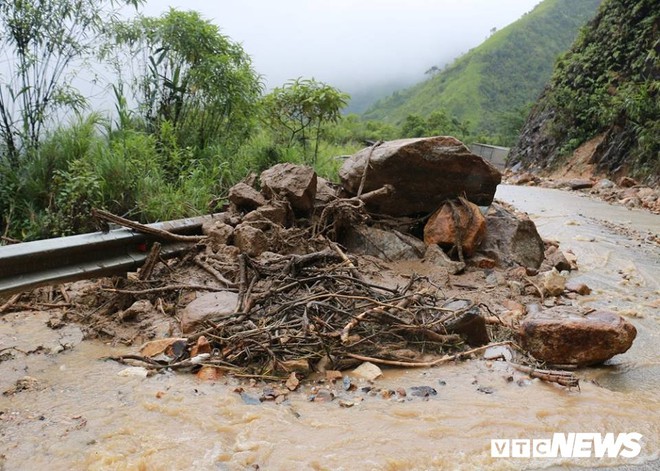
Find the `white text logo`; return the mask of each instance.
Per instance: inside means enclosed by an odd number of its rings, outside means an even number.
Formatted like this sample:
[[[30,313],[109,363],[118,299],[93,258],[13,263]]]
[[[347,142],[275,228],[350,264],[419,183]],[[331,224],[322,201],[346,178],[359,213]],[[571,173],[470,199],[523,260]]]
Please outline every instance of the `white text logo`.
[[[567,458],[614,457],[635,458],[641,451],[641,442],[642,435],[638,433],[622,433],[618,434],[610,433],[603,434],[599,433],[555,433],[552,438],[538,439],[491,439],[491,456],[501,458],[554,458],[558,457]]]

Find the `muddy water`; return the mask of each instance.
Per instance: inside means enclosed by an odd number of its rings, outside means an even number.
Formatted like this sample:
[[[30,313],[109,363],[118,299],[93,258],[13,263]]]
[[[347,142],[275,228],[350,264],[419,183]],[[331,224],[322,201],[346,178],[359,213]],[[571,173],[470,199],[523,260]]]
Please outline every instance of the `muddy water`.
[[[572,195],[545,190],[503,187],[497,195],[529,212],[544,237],[556,239],[579,256],[581,278],[596,289],[594,294],[581,303],[618,310],[638,327],[639,339],[628,353],[615,358],[612,366],[578,372],[583,379],[581,391],[568,391],[510,371],[500,362],[475,361],[420,370],[390,371],[374,385],[386,389],[432,386],[438,394],[427,398],[413,396],[385,398],[360,391],[348,393],[336,386],[337,399],[331,402],[310,402],[308,386],[279,405],[268,402],[250,406],[234,390],[238,384],[232,378],[204,384],[187,375],[162,374],[147,378],[117,375],[126,367],[97,359],[123,351],[98,343],[80,342],[74,327],[54,331],[44,327],[48,315],[39,312],[0,317],[0,355],[14,354],[0,363],[0,391],[8,390],[19,378],[28,375],[38,380],[34,389],[0,397],[0,470],[54,469],[180,470],[303,469],[351,470],[592,468],[601,466],[657,469],[660,449],[660,401],[658,397],[660,355],[657,351],[660,249],[600,224],[602,218],[642,231],[659,231],[660,218],[611,207]],[[640,457],[633,459],[503,459],[490,457],[490,438],[546,438],[557,432],[634,432],[644,435]],[[264,385],[243,386],[248,394],[258,395]],[[340,397],[353,407],[339,407]],[[23,354],[39,346],[37,353]]]

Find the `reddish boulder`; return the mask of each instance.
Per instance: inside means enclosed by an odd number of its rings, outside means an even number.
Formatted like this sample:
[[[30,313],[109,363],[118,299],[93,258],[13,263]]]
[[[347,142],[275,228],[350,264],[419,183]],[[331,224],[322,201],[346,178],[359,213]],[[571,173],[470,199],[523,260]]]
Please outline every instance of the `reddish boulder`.
[[[443,136],[424,138],[404,139],[386,142],[376,147],[363,149],[346,160],[339,172],[343,187],[349,194],[357,194],[368,162],[369,164],[364,184],[363,193],[378,189],[387,184],[394,186],[394,193],[369,200],[368,207],[371,211],[396,216],[410,215],[433,212],[447,199],[461,196],[478,205],[487,206],[492,202],[496,188],[501,180],[501,174],[495,167],[470,151],[463,143],[452,137]]]
[[[606,311],[597,311],[583,316],[557,308],[529,315],[520,323],[522,346],[537,359],[551,364],[585,366],[601,363],[618,354],[623,353],[630,348],[636,335],[636,329],[632,324],[616,314]]]
[[[460,239],[463,252],[466,256],[471,256],[479,245],[486,233],[486,220],[477,206],[465,200],[451,204],[446,203],[430,217],[424,229],[424,242],[428,245],[437,244],[444,247],[456,245],[457,239]]]
[[[311,167],[296,165],[289,163],[282,163],[274,166],[261,173],[260,180],[262,193],[269,199],[276,195],[287,199],[296,214],[306,215],[310,213],[314,206],[317,188],[317,176],[315,172]]]

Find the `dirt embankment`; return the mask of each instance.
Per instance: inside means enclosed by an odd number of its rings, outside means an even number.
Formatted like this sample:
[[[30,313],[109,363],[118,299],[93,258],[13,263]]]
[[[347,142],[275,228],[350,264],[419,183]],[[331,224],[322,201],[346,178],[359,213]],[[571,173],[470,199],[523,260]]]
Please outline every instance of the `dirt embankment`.
[[[630,209],[638,209],[647,210],[655,214],[660,214],[660,187],[645,185],[626,175],[623,169],[609,179],[604,172],[600,171],[594,159],[605,136],[599,136],[581,145],[566,163],[559,168],[551,171],[541,171],[534,173],[526,171],[515,171],[508,169],[504,176],[504,182],[517,185],[529,185],[577,191],[589,196],[614,204],[622,205]]]

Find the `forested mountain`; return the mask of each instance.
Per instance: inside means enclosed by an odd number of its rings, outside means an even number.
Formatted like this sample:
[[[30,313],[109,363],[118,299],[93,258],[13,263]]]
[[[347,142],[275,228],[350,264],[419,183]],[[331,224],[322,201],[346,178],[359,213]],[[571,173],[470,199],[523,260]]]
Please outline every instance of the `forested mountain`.
[[[485,42],[457,59],[443,70],[437,72],[429,79],[411,88],[397,92],[373,105],[363,116],[367,119],[378,119],[394,124],[402,123],[409,114],[427,117],[433,112],[440,111],[467,123],[473,134],[486,134],[492,136],[507,134],[504,129],[512,119],[521,119],[525,106],[536,99],[551,76],[553,64],[560,53],[567,50],[574,41],[580,27],[593,17],[601,0],[545,0],[514,23],[490,36]]]
[[[552,79],[525,124],[518,145],[512,150],[511,163],[534,168],[557,168],[581,144],[595,137],[598,143],[590,157],[590,164],[595,164],[598,170],[614,175],[619,174],[631,174],[650,183],[660,184],[660,8],[657,0],[605,0],[595,18],[582,32],[568,53],[557,63]]]

